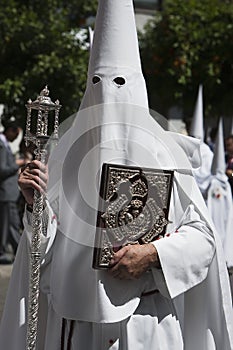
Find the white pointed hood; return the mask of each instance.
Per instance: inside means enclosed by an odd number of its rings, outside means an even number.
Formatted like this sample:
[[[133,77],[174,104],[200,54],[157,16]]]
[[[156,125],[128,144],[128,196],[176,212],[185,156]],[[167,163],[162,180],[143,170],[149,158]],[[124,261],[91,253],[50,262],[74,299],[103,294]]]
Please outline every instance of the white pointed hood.
[[[199,87],[198,94],[197,98],[194,112],[191,124],[190,131],[190,135],[199,139],[202,141],[204,141],[204,131],[203,112],[203,88],[201,84]]]
[[[138,48],[138,43],[135,22],[133,5],[132,1],[118,0],[110,0],[106,1],[100,1],[95,23],[95,39],[93,43],[92,52],[89,64],[89,75],[95,74],[96,70],[108,67],[113,68],[127,67],[136,71],[141,72],[141,66]]]
[[[221,174],[225,174],[226,163],[225,162],[225,153],[224,142],[223,127],[223,123],[222,118],[220,118],[218,126],[218,131],[216,137],[215,143],[214,154],[211,171],[213,175]]]
[[[134,13],[133,2],[130,0],[101,0],[99,4],[96,19],[88,71],[87,88],[81,104],[81,109],[103,103],[123,102],[137,105],[148,108],[147,93],[144,78],[142,74],[137,35]]]

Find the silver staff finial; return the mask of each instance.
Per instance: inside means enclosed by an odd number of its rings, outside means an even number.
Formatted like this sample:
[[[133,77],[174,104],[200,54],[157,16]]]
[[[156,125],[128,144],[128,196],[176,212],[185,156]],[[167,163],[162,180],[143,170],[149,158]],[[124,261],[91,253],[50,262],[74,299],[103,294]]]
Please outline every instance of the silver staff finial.
[[[54,103],[49,96],[49,92],[47,84],[44,89],[40,93],[40,94],[34,102],[30,98],[26,104],[27,112],[27,120],[26,125],[25,142],[27,147],[31,141],[33,143],[38,146],[38,140],[41,139],[47,140],[50,136],[53,139],[58,139],[59,112],[61,107],[58,99]],[[54,111],[53,124],[53,134],[51,135],[48,134],[48,125],[53,123],[49,120],[52,113]],[[34,124],[36,120],[36,125]]]

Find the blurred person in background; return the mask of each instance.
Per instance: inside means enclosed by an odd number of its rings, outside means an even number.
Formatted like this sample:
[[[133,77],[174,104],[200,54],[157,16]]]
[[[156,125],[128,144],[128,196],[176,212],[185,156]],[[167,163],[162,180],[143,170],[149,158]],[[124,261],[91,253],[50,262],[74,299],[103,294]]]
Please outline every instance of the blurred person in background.
[[[31,143],[30,145],[26,146],[24,138],[23,137],[19,145],[19,150],[16,155],[16,161],[20,160],[24,160],[24,163],[25,165],[31,162],[34,158],[34,145]],[[24,226],[23,223],[23,215],[25,207],[25,199],[23,195],[22,194],[21,189],[20,191],[17,203],[18,205],[19,216],[20,220],[20,233],[24,232],[23,231]]]
[[[25,164],[25,159],[19,159],[16,160],[9,143],[14,141],[17,137],[21,129],[19,121],[13,116],[12,117],[3,119],[2,124],[5,130],[0,135],[0,264],[11,264],[14,259],[20,237],[19,231],[20,223],[17,202],[19,195],[19,190],[17,181],[18,179],[18,169]]]

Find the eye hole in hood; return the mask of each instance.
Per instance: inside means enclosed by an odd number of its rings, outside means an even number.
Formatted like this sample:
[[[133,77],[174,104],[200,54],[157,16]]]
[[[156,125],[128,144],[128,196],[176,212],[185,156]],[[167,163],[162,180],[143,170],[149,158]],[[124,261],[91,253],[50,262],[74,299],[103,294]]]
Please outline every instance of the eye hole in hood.
[[[121,77],[117,77],[113,79],[114,82],[118,87],[123,86],[126,82],[125,78]]]
[[[96,84],[100,82],[101,80],[102,79],[98,76],[96,75],[94,76],[93,76],[92,80],[93,84]]]

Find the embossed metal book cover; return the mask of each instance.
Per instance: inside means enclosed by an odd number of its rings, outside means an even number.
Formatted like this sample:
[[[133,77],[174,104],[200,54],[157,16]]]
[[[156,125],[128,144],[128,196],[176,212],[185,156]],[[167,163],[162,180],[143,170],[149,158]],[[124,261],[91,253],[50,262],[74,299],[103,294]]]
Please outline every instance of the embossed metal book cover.
[[[123,246],[129,244],[145,244],[157,239],[165,234],[166,226],[168,223],[168,217],[170,200],[173,177],[173,171],[144,168],[104,163],[102,169],[100,187],[100,196],[96,228],[95,244],[93,258],[93,268],[97,269],[108,268],[110,260],[114,252],[118,250]]]

